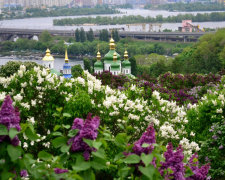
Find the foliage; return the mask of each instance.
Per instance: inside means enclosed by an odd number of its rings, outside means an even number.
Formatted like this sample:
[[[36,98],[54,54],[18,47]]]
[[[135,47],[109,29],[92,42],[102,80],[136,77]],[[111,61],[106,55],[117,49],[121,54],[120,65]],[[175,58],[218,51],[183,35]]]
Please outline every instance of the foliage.
[[[129,60],[131,64],[131,74],[136,75],[137,73],[137,68],[136,59],[134,57],[130,57],[132,58],[129,58]]]
[[[36,66],[43,67],[39,65],[38,65],[34,62],[28,62],[30,61],[26,62],[14,61],[10,61],[8,62],[3,66],[0,67],[0,76],[6,77],[10,77],[11,76],[18,71],[21,65],[25,65],[27,69],[27,70],[31,70],[32,69]]]
[[[106,6],[98,6],[100,7],[88,8],[80,8],[74,7],[70,8],[64,7],[43,8],[42,9],[38,8],[28,8],[25,13],[21,13],[20,14],[21,10],[13,14],[14,13],[11,13],[10,18],[17,18],[21,19],[21,18],[40,17],[49,17],[68,16],[86,15],[97,14],[112,14],[119,13],[117,10],[110,8]],[[2,16],[0,19],[4,19],[6,18]],[[13,9],[10,10],[13,11]]]
[[[100,30],[99,34],[100,33],[99,35],[99,39],[100,41],[104,41],[108,42],[109,40],[109,34],[107,29],[102,29],[104,30]]]
[[[86,31],[87,40],[91,42],[94,40],[94,33],[91,27],[90,29],[87,33]]]
[[[72,66],[71,70],[72,76],[72,77],[76,78],[82,75],[83,71],[83,70],[80,64],[78,65]]]
[[[223,53],[225,38],[225,29],[220,29],[214,34],[207,34],[201,37],[199,42],[194,46],[190,48],[184,49],[184,51],[179,55],[175,58],[171,69],[174,67],[176,72],[178,71],[181,73],[208,73],[210,72],[215,73],[225,68],[224,65],[224,60]],[[180,70],[177,69],[179,68]]]
[[[215,12],[208,14],[210,13],[201,14],[199,13],[195,15],[189,14],[178,14],[177,16],[173,16],[163,17],[162,15],[158,15],[154,17],[149,16],[145,17],[138,15],[139,16],[130,15],[130,16],[112,17],[111,16],[107,17],[100,16],[94,17],[88,17],[74,18],[54,19],[52,23],[56,26],[65,26],[83,24],[88,23],[102,25],[109,25],[124,24],[145,23],[157,23],[155,22],[161,23],[166,22],[170,23],[175,22],[182,22],[183,19],[189,19],[193,21],[194,22],[205,22],[224,21],[225,17],[225,12]]]

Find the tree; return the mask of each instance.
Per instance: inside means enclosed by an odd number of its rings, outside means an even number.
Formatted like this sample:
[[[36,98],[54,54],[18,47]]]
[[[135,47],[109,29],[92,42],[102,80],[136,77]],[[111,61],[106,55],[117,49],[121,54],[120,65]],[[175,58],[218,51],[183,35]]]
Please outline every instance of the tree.
[[[108,42],[109,40],[109,34],[107,29],[104,29],[100,31],[99,38],[100,41],[104,41]]]
[[[73,78],[74,78],[78,77],[82,75],[83,70],[80,64],[77,65],[73,66],[72,66],[71,70]]]
[[[84,69],[89,71],[90,73],[91,71],[91,63],[89,59],[87,58],[85,58],[83,59],[84,63]]]
[[[76,42],[80,42],[80,30],[77,28],[75,31],[75,38]]]
[[[114,42],[118,42],[120,39],[119,34],[117,30],[113,30],[112,33],[113,39],[116,41]]]
[[[92,28],[90,28],[90,30],[86,33],[87,39],[88,41],[92,42],[94,39],[94,34]]]
[[[137,68],[136,59],[134,57],[130,57],[132,58],[129,58],[129,60],[131,64],[131,74],[136,75],[137,73]]]
[[[86,40],[86,34],[83,28],[81,28],[80,31],[80,42],[85,42]]]
[[[52,35],[47,31],[43,31],[40,36],[39,39],[40,41],[46,43],[50,43],[53,39]]]

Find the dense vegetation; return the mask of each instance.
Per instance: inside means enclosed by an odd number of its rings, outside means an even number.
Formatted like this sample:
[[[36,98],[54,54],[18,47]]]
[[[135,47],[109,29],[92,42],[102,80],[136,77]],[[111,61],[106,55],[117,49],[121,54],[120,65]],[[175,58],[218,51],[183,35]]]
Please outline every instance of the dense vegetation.
[[[195,22],[199,22],[220,21],[225,21],[225,12],[215,12],[211,13],[207,13],[203,14],[198,13],[197,15],[187,14],[180,14],[176,16],[172,16],[164,17],[162,15],[158,15],[154,18],[149,16],[147,17],[139,16],[141,15],[136,16],[132,15],[128,16],[114,17],[104,17],[98,16],[95,18],[90,17],[74,18],[54,19],[53,24],[56,26],[63,26],[76,25],[88,23],[96,24],[101,25],[111,25],[122,24],[143,23],[157,23],[155,22],[161,23],[166,22],[170,23],[175,22],[183,22],[181,21],[185,19],[189,19]]]
[[[5,9],[5,12],[4,10],[2,15],[1,13],[0,19],[6,19],[21,18],[40,17],[48,17],[67,16],[88,15],[97,14],[113,14],[118,13],[120,12],[116,10],[108,7],[109,6],[98,6],[94,8],[76,8],[60,7],[56,7],[48,9],[33,8],[27,9],[23,12],[21,11],[15,10],[9,13],[7,9]]]
[[[216,138],[218,143],[212,147],[220,150],[216,155],[200,149],[201,144],[200,139],[194,139],[202,134],[198,132],[198,128],[206,128],[214,123],[209,120],[216,117],[216,123],[222,123],[224,114],[224,78],[219,81],[210,79],[203,76],[196,76],[195,86],[201,85],[201,78],[206,80],[203,85],[211,82],[219,86],[216,94],[207,93],[207,97],[214,95],[212,100],[208,100],[208,104],[218,99],[218,106],[206,117],[210,119],[204,123],[205,119],[196,120],[194,116],[200,107],[190,104],[187,100],[182,107],[171,101],[165,100],[160,93],[149,88],[144,88],[135,83],[128,83],[124,89],[119,90],[102,85],[102,82],[87,72],[83,72],[82,77],[67,79],[49,74],[45,69],[41,70],[38,66],[28,71],[23,64],[12,77],[0,77],[0,101],[1,105],[0,116],[0,126],[1,130],[0,139],[0,158],[2,166],[0,165],[1,179],[7,179],[15,177],[25,179],[28,174],[30,179],[71,179],[90,180],[106,178],[110,179],[134,179],[138,180],[149,179],[159,180],[166,179],[185,180],[206,179],[208,175],[208,169],[213,177],[223,178],[224,170],[221,162],[221,172],[216,172],[218,165],[214,166],[213,154],[220,162],[224,160],[219,155],[225,150],[218,147],[225,144],[220,137]],[[192,78],[180,81],[178,77],[172,75],[160,77],[164,85],[168,85],[168,91],[171,85],[192,86]],[[207,161],[204,166],[198,160],[197,151],[200,156],[207,152],[213,165],[211,169]],[[211,137],[214,132],[209,132],[205,138],[215,140]],[[140,85],[151,82],[139,81]],[[201,114],[197,113],[201,118],[206,114]],[[205,109],[201,104],[201,99],[198,105]],[[142,96],[149,95],[148,99]],[[200,125],[194,126],[199,121]],[[213,86],[210,90],[214,91]],[[11,98],[6,95],[10,94]]]
[[[194,11],[224,11],[225,9],[225,5],[224,7],[223,3],[201,3],[197,2],[195,3],[180,3],[162,4],[157,6],[147,5],[146,4],[145,9],[153,9],[173,11],[189,12]]]
[[[157,55],[161,53],[156,54],[144,55],[136,55],[135,57],[137,61],[138,75],[145,75],[153,77],[157,77],[162,74],[168,71],[175,73],[180,73],[184,74],[193,73],[203,73],[201,74],[210,73],[217,73],[225,68],[225,50],[224,46],[225,40],[225,29],[220,29],[215,33],[207,34],[201,37],[197,43],[193,45],[183,49],[181,53],[173,59],[163,56]]]
[[[24,39],[19,39],[15,42],[8,41],[0,42],[0,52],[5,53],[3,52],[15,51],[19,52],[24,51],[30,52],[35,51],[39,51],[43,54],[48,46],[54,54],[63,55],[65,50],[65,46],[64,42],[65,40],[72,43],[68,48],[69,56],[83,56],[85,55],[96,56],[97,50],[97,44],[99,44],[100,50],[102,55],[107,53],[109,49],[108,42],[110,36],[108,30],[102,30],[100,38],[101,41],[93,40],[92,32],[91,30],[85,33],[84,34],[81,30],[77,29],[75,33],[75,38],[64,39],[61,37],[52,37],[47,31],[43,32],[39,38],[39,41]],[[118,41],[116,49],[118,53],[123,54],[127,43],[127,47],[130,57],[139,54],[147,54],[154,53],[172,55],[173,53],[177,53],[181,52],[183,48],[191,45],[187,43],[178,43],[180,44],[172,43],[159,43],[155,42],[151,43],[143,41],[137,41],[129,39],[121,39],[119,42],[119,39],[118,35],[115,30],[113,33],[113,38]],[[79,38],[82,37],[82,39]]]

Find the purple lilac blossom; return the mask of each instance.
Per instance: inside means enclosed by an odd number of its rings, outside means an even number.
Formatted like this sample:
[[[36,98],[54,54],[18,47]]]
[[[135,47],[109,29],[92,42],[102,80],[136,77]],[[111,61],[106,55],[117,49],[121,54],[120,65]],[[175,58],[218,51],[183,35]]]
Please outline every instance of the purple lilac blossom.
[[[72,129],[78,129],[80,130],[75,137],[71,138],[68,142],[69,144],[72,143],[71,150],[73,152],[83,152],[83,155],[86,161],[89,160],[91,151],[94,151],[95,149],[90,147],[90,146],[83,141],[83,138],[87,139],[94,140],[97,138],[98,132],[97,130],[100,124],[100,118],[96,116],[93,118],[91,117],[91,113],[89,113],[85,122],[81,119],[77,118],[75,119],[73,124]]]
[[[159,169],[160,174],[165,178],[163,179],[172,179],[170,178],[177,180],[185,180],[184,173],[185,175],[185,169],[183,163],[184,156],[183,154],[183,150],[180,145],[174,153],[173,148],[173,147],[172,143],[169,143],[167,147],[167,151],[164,153],[165,161],[166,162],[161,162],[161,166],[162,165]],[[172,171],[172,173],[170,174],[164,174],[164,170],[168,170],[169,167]]]
[[[67,173],[69,171],[66,169],[54,168],[54,172],[57,174]]]
[[[27,170],[21,170],[20,172],[20,176],[23,177],[28,177],[28,173]]]
[[[5,99],[2,105],[0,112],[0,124],[1,124],[7,127],[8,130],[10,130],[10,128],[16,128],[19,132],[21,129],[19,122],[20,122],[20,114],[18,108],[14,108],[12,104],[13,102],[10,96],[8,94]],[[9,136],[0,136],[0,142],[7,140],[11,141],[12,145],[17,146],[18,146],[20,141],[19,140],[18,136],[16,136],[12,139],[9,138]]]
[[[151,126],[150,125],[147,129],[147,131],[143,133],[140,139],[134,143],[133,152],[138,155],[141,155],[142,153],[149,154],[153,151],[154,147],[151,145],[156,143],[155,136],[155,131],[153,127]],[[141,146],[145,143],[145,144],[149,144],[149,147],[143,147]]]
[[[210,168],[210,165],[208,164],[204,165],[199,168],[198,155],[195,153],[190,159],[188,164],[187,164],[191,169],[194,174],[195,175],[193,175],[189,177],[185,179],[187,180],[203,180],[207,179],[207,175]]]

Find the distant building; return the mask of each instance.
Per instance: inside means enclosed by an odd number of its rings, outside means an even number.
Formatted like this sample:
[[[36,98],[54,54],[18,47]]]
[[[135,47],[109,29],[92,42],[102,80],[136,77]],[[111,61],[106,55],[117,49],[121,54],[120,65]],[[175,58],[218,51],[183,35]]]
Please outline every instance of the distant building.
[[[204,30],[205,29],[200,29],[198,24],[197,26],[192,24],[192,20],[182,20],[182,27],[179,27],[179,31],[182,32],[203,32]]]
[[[100,53],[98,50],[97,57],[97,62],[95,62],[94,67],[94,72],[97,73],[101,73],[104,71],[108,71],[112,73],[113,75],[117,75],[122,74],[131,75],[131,64],[129,60],[128,59],[128,53],[125,49],[124,56],[124,60],[121,62],[120,58],[122,57],[116,52],[115,47],[115,43],[113,39],[111,37],[110,44],[110,49],[108,53],[104,56],[104,60],[102,63]]]

